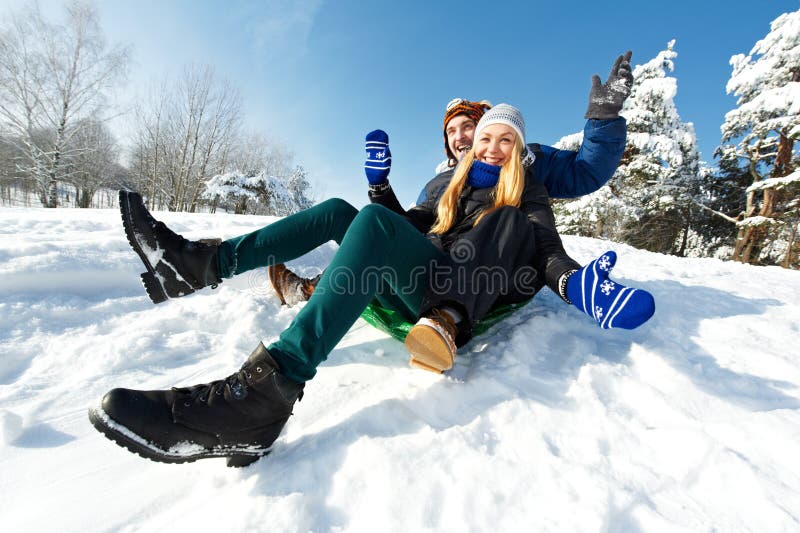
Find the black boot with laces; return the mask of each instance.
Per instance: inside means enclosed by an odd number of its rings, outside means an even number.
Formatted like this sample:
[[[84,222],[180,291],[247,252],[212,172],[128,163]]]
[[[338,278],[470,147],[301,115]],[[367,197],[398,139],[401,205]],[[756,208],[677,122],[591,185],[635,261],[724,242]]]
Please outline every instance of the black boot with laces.
[[[119,200],[121,215],[127,239],[144,264],[147,271],[140,276],[148,295],[154,303],[160,303],[168,299],[187,295],[209,285],[213,288],[221,282],[218,263],[218,245],[203,241],[190,241],[170,229],[151,215],[145,206],[140,194],[130,191],[119,191]]]
[[[105,395],[99,408],[89,409],[89,418],[94,427],[116,443],[141,456],[156,461],[170,463],[192,462],[201,458],[226,457],[228,466],[246,466],[269,452],[291,414],[294,403],[302,397],[302,385],[289,380],[278,373],[278,367],[263,345],[259,344],[239,371],[224,379],[196,386],[166,390],[144,391],[117,388],[112,390]]]

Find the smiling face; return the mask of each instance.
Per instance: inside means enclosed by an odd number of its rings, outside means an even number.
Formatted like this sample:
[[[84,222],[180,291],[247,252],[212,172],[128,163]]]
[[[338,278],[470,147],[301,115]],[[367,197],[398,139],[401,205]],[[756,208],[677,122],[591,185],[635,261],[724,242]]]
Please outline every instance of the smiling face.
[[[517,135],[514,129],[507,125],[500,123],[495,123],[483,128],[475,142],[474,146],[476,159],[485,163],[497,166],[501,166],[509,160],[512,154],[516,141]]]
[[[476,122],[465,115],[457,115],[448,122],[445,131],[447,138],[447,142],[451,152],[459,162],[467,152],[473,143]]]

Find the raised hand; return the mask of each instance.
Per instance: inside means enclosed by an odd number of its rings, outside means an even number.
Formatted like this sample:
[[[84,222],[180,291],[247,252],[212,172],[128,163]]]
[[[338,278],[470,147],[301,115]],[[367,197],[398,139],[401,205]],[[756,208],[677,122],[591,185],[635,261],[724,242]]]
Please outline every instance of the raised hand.
[[[588,107],[585,115],[585,119],[613,119],[618,117],[625,101],[630,94],[633,83],[633,78],[630,61],[633,52],[627,51],[624,55],[620,55],[616,60],[605,83],[601,83],[599,75],[593,75]]]
[[[391,163],[391,154],[388,144],[388,135],[383,130],[374,130],[366,135],[365,142],[365,147],[367,155],[364,168],[368,180],[370,185],[379,185],[386,182],[390,171]]]

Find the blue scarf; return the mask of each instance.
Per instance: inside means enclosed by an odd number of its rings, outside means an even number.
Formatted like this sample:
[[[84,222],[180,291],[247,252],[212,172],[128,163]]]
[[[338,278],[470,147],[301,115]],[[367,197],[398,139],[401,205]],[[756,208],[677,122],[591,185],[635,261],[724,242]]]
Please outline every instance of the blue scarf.
[[[467,185],[477,188],[482,188],[493,187],[498,183],[501,167],[499,166],[492,165],[475,160],[472,165],[468,174]]]

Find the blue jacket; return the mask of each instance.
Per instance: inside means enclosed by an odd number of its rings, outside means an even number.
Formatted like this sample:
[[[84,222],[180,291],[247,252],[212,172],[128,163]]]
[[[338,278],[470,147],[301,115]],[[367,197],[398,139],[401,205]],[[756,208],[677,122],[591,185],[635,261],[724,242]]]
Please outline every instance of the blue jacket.
[[[533,166],[535,178],[544,184],[552,198],[574,198],[594,192],[600,188],[612,177],[618,166],[624,151],[626,138],[626,122],[623,117],[610,120],[589,119],[585,125],[583,141],[578,152],[557,149],[550,146],[534,144],[529,146],[537,156]]]
[[[617,168],[624,150],[626,138],[626,121],[622,116],[616,119],[606,120],[589,119],[585,125],[583,141],[579,151],[561,150],[550,146],[538,144],[529,144],[528,148],[534,152],[536,159],[528,174],[538,181],[544,184],[551,198],[576,198],[596,191],[612,177]],[[426,184],[418,197],[417,204],[425,202],[428,193]],[[440,173],[453,172],[452,169]]]

